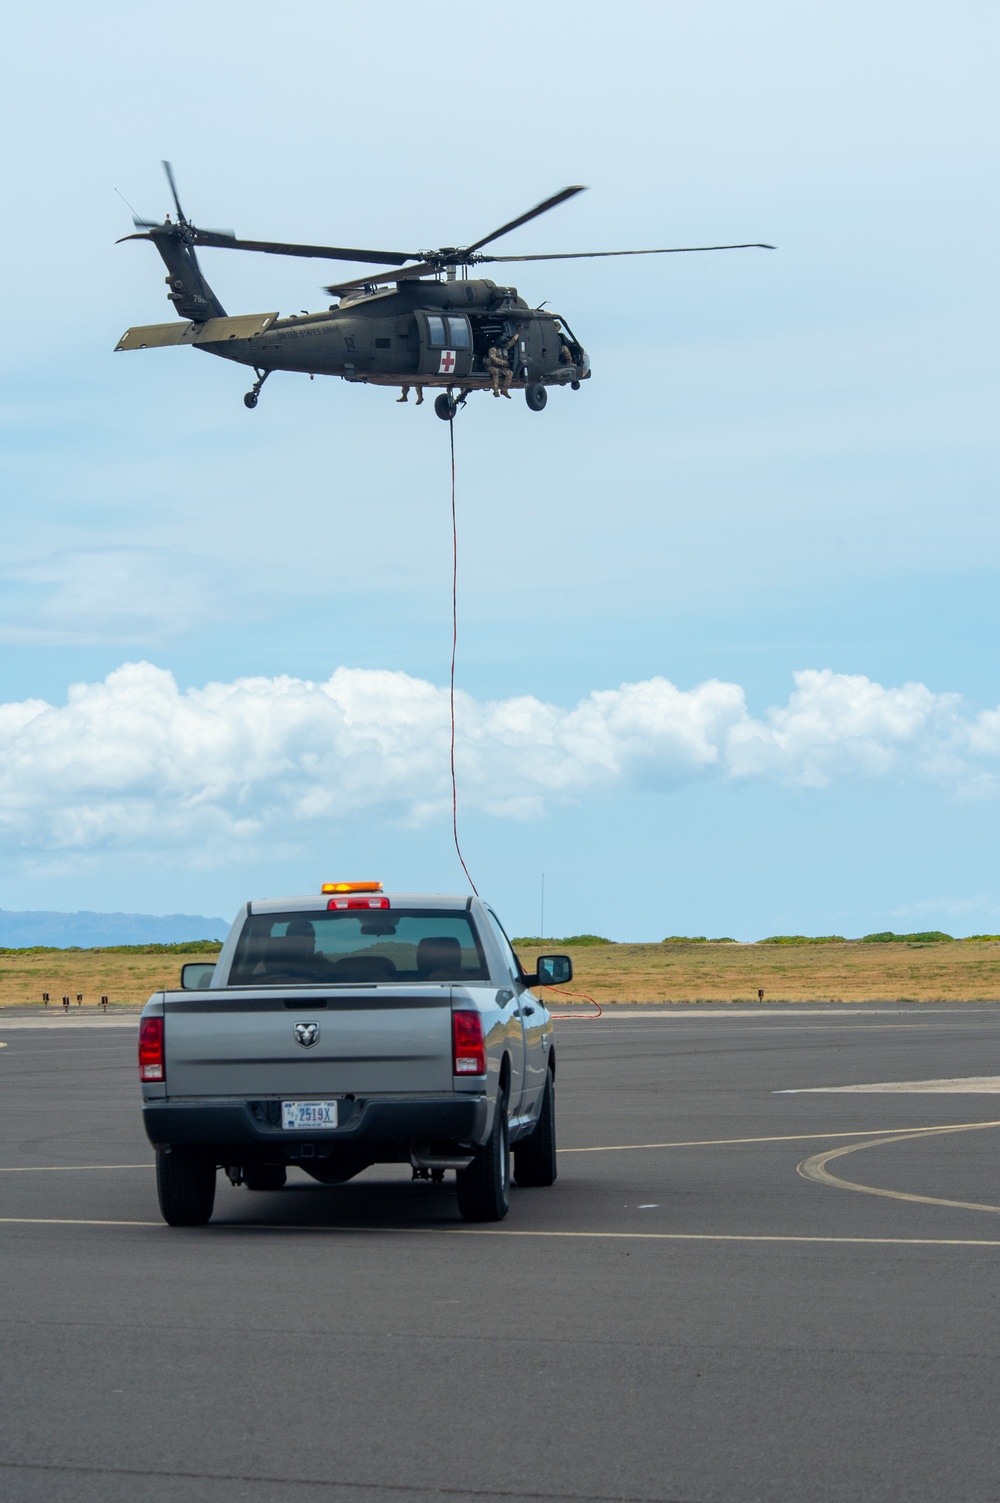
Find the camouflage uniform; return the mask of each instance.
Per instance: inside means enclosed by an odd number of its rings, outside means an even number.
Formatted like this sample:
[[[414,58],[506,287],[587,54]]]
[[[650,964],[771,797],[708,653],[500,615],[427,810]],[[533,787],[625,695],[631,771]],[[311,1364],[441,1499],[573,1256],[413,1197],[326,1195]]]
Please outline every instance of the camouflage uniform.
[[[513,373],[506,355],[516,344],[524,326],[520,326],[503,347],[491,346],[488,350],[484,364],[486,373],[492,378],[492,390],[495,397],[502,395],[509,399],[509,388],[513,379]]]
[[[403,403],[407,402],[410,389],[410,385],[403,385],[401,397],[397,399],[397,403]],[[424,399],[423,392],[423,387],[420,385],[416,385],[417,398],[416,405],[421,405]]]

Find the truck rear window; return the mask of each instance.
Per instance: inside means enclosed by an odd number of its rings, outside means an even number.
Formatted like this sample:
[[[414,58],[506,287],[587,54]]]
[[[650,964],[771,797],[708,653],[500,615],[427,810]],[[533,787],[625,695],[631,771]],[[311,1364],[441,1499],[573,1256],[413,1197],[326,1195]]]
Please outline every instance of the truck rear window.
[[[388,911],[354,912],[300,912],[249,916],[241,933],[227,985],[231,986],[439,982],[474,982],[490,980],[485,959],[475,928],[467,912],[395,909]]]

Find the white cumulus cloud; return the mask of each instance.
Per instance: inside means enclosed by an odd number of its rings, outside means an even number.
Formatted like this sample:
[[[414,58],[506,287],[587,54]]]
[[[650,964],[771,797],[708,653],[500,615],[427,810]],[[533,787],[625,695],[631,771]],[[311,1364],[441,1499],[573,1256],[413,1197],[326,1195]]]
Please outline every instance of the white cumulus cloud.
[[[10,846],[52,851],[193,846],[228,856],[241,847],[291,848],[307,833],[359,812],[414,824],[436,817],[450,806],[448,690],[400,672],[338,668],[324,684],[289,677],[247,678],[181,691],[170,673],[144,662],[125,664],[99,683],[73,685],[63,706],[34,699],[0,705],[0,824]],[[594,692],[567,708],[526,696],[489,702],[458,694],[456,754],[463,804],[502,817],[535,817],[556,801],[577,801],[627,787],[663,791],[708,778],[739,780],[767,778],[814,789],[846,777],[918,776],[982,796],[1000,789],[1000,708],[972,714],[955,694],[936,694],[919,683],[887,689],[863,676],[808,669],[797,674],[788,702],[754,718],[739,685],[712,680],[685,691],[661,677]]]

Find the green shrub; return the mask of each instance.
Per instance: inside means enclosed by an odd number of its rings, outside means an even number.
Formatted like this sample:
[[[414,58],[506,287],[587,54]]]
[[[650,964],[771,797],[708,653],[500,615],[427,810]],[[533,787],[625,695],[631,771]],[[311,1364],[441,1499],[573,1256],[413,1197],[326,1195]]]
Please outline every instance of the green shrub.
[[[591,934],[582,934],[562,938],[550,937],[546,938],[534,937],[516,937],[510,942],[516,947],[539,947],[563,945],[568,946],[579,946],[614,944],[615,942],[603,937]]]
[[[128,944],[90,947],[72,946],[62,947],[38,945],[23,947],[0,947],[0,955],[62,954],[69,953],[152,955],[161,954],[218,954],[222,947],[222,941],[194,940],[188,942],[172,943]]]
[[[941,931],[928,931],[906,934],[898,934],[891,931],[867,934],[861,940],[865,943],[927,943],[952,942],[954,937]]]
[[[821,936],[787,935],[778,935],[759,940],[759,944],[780,945],[814,945],[838,943],[845,943],[844,936],[835,935]]]
[[[672,935],[664,938],[661,942],[662,944],[681,943],[706,943],[708,942],[705,936],[688,936]]]

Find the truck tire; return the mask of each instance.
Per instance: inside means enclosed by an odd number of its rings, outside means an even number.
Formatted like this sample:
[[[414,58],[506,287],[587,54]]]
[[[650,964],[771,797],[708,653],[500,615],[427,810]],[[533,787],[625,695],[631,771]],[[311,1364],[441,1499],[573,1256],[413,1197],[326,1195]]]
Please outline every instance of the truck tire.
[[[206,1158],[195,1149],[174,1147],[170,1151],[157,1153],[156,1160],[157,1191],[161,1213],[168,1226],[195,1226],[207,1223],[213,1212],[216,1183],[216,1167],[212,1160]]]
[[[514,1145],[514,1171],[516,1183],[523,1187],[536,1187],[551,1186],[557,1178],[555,1108],[554,1082],[551,1072],[547,1071],[540,1114],[532,1135]]]
[[[506,1095],[501,1089],[497,1097],[493,1126],[489,1139],[476,1153],[472,1163],[467,1168],[457,1171],[458,1206],[463,1219],[473,1221],[500,1221],[507,1215],[510,1202],[510,1155],[509,1130]]]

